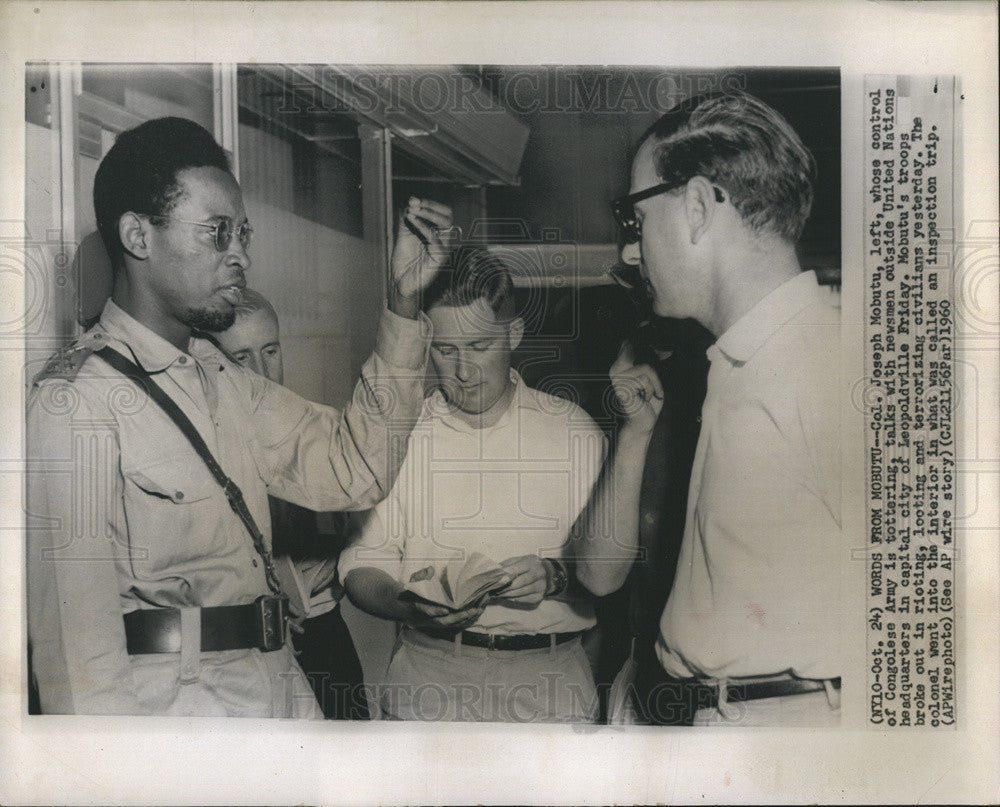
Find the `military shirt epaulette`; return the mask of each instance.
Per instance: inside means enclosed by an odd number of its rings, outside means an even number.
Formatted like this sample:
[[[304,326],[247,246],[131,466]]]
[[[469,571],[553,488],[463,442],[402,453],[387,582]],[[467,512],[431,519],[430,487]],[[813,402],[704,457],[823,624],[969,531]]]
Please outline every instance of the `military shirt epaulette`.
[[[107,343],[107,335],[102,331],[95,330],[85,335],[75,343],[61,349],[50,358],[42,369],[34,378],[33,386],[49,379],[58,379],[70,381],[74,381],[86,359],[96,351],[104,347]]]

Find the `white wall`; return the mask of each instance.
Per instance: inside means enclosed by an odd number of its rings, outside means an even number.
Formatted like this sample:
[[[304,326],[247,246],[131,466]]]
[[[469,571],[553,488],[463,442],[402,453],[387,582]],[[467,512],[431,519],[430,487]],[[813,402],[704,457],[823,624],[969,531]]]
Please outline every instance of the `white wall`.
[[[22,245],[20,227],[13,227],[0,234],[4,241],[4,250],[16,255],[24,249],[25,265],[25,319],[9,324],[4,332],[25,333],[26,351],[25,385],[29,384],[51,354],[64,345],[74,334],[75,281],[69,263],[62,258],[62,215],[59,178],[60,174],[60,147],[58,130],[26,122],[26,174],[24,240]],[[72,257],[74,245],[66,244],[68,255]]]
[[[248,214],[254,229],[248,284],[273,302],[280,318],[286,385],[310,400],[341,406],[347,401],[363,362],[373,348],[378,315],[383,303],[382,280],[376,267],[372,246],[362,239],[326,227],[291,213],[293,165],[290,147],[285,142],[255,128],[240,125],[240,179]]]
[[[286,385],[308,399],[342,407],[349,398],[361,366],[373,348],[378,317],[383,305],[383,283],[375,264],[375,251],[370,243],[292,214],[292,179],[294,175],[290,148],[285,142],[258,129],[240,125],[240,180],[254,232],[248,283],[271,301],[279,315]],[[367,684],[381,683],[395,637],[394,625],[358,611],[345,597],[341,606],[361,658]]]

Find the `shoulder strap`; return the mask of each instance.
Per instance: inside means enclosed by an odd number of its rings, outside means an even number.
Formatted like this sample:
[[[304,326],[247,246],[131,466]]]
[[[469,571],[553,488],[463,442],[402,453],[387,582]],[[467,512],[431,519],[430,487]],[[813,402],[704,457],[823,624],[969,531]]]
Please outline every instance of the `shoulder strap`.
[[[130,379],[146,392],[149,396],[177,426],[206,465],[213,476],[223,489],[232,509],[241,520],[250,534],[256,550],[264,560],[267,580],[270,589],[277,595],[281,590],[271,556],[264,543],[263,536],[247,506],[239,487],[223,470],[191,421],[167,393],[156,384],[148,372],[109,346],[105,346],[94,353],[116,370]]]
[[[33,379],[33,385],[37,385],[48,379],[59,379],[71,382],[75,380],[82,366],[88,357],[94,352],[92,348],[85,346],[74,345],[62,349],[48,359],[42,370]]]

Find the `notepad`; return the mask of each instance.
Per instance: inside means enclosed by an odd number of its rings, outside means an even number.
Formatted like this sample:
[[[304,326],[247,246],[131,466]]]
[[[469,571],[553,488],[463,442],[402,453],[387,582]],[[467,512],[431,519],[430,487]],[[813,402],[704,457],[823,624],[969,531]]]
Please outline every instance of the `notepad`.
[[[478,604],[510,583],[512,579],[511,575],[490,558],[475,551],[465,560],[455,560],[442,567],[435,567],[433,578],[405,583],[405,590],[418,598],[456,610],[461,610]]]

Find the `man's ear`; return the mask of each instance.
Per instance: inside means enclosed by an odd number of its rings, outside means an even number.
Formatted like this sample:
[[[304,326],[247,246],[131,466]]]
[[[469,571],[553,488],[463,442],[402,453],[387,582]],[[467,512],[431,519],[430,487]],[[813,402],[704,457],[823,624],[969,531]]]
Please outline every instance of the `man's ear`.
[[[509,324],[508,329],[508,335],[511,351],[515,350],[519,345],[522,339],[524,331],[524,323],[523,319],[519,317],[515,317]]]
[[[705,177],[695,176],[687,184],[685,191],[685,209],[690,231],[691,244],[697,244],[711,225],[717,211],[717,204],[713,186]]]
[[[147,235],[148,223],[132,212],[126,212],[120,218],[118,224],[119,237],[125,251],[135,258],[144,261],[148,256]]]

